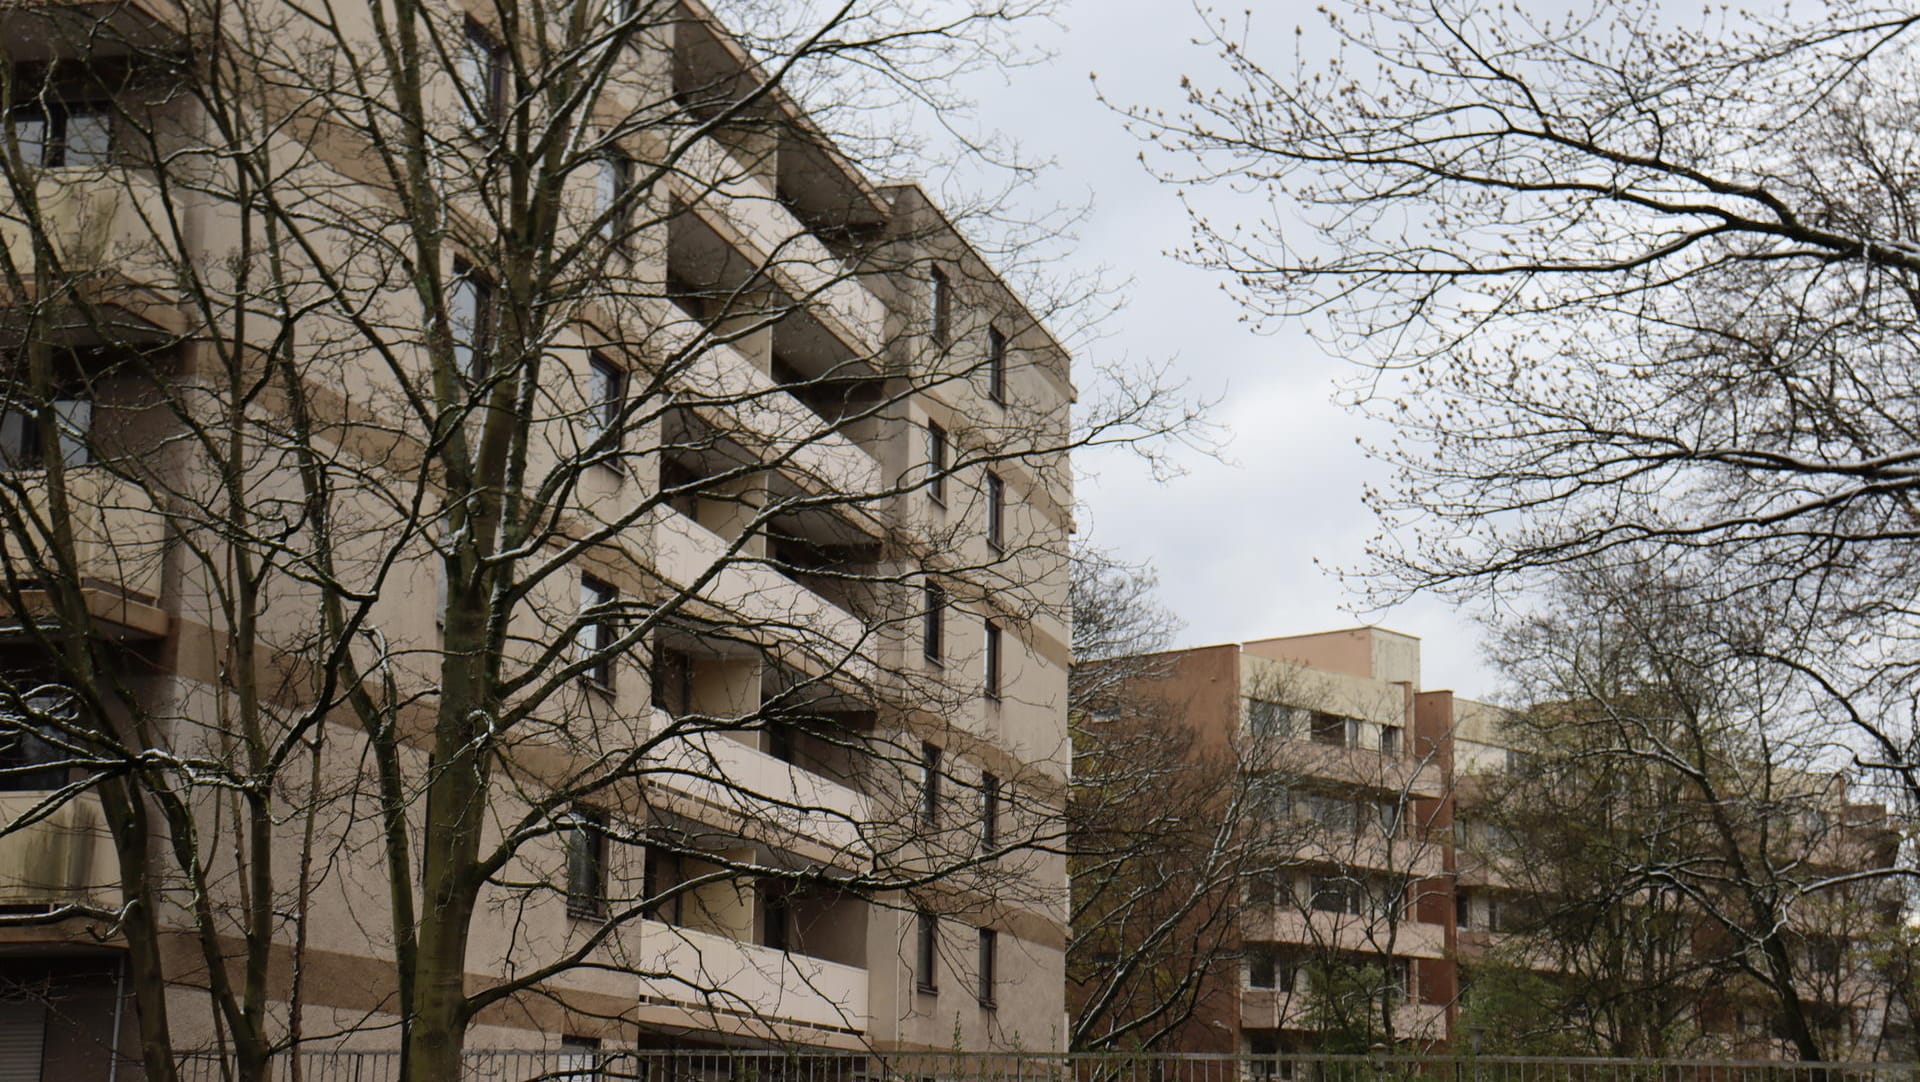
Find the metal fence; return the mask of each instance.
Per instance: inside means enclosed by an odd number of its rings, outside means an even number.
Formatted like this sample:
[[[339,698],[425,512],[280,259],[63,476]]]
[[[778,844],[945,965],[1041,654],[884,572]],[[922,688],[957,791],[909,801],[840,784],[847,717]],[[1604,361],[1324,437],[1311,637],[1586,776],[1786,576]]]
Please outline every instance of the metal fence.
[[[474,1050],[466,1053],[461,1078],[446,1082],[1920,1082],[1920,1063],[1809,1063],[1721,1060],[1642,1060],[1451,1055],[1308,1055],[961,1053],[839,1053],[760,1051],[597,1051]],[[273,1082],[399,1082],[402,1058],[394,1051],[310,1050],[280,1057],[273,1063]],[[233,1076],[218,1058],[195,1057],[182,1061],[182,1082],[223,1082]]]

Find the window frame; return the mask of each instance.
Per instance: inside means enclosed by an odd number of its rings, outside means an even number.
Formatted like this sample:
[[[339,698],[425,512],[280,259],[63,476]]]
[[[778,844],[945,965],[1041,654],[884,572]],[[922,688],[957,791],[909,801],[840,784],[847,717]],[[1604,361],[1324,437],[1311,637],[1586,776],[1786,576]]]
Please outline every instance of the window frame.
[[[460,374],[476,385],[492,371],[493,333],[493,317],[497,299],[495,283],[468,258],[456,257],[453,264],[453,274],[447,297],[449,331],[453,338],[454,363]],[[466,339],[461,338],[460,316],[461,304],[459,297],[464,293],[471,295],[471,316]]]
[[[621,422],[625,404],[628,374],[625,369],[600,350],[589,351],[589,388],[593,395],[588,404],[588,415],[591,419],[592,435],[586,442],[590,445],[606,437],[610,437],[610,449],[617,452],[622,449],[624,441]],[[600,463],[618,471],[620,467],[618,457]]]
[[[612,691],[614,687],[615,656],[609,648],[617,635],[617,624],[611,611],[604,611],[598,616],[591,615],[596,609],[609,610],[618,603],[619,593],[613,585],[583,571],[580,578],[581,599],[580,626],[576,639],[579,660],[592,662],[580,674],[583,682],[598,690]]]
[[[923,741],[921,752],[922,779],[921,784],[920,817],[922,825],[930,829],[939,827],[941,818],[940,810],[943,797],[941,778],[945,751],[938,745]]]
[[[999,820],[1001,811],[1003,785],[1000,778],[992,772],[983,772],[981,778],[981,801],[980,844],[983,851],[992,851],[1000,842]]]
[[[0,731],[0,783],[0,792],[43,792],[61,789],[72,781],[72,756],[55,741],[62,738],[54,724],[38,719],[64,716],[64,721],[73,722],[78,720],[78,699],[65,689],[43,684],[39,693],[9,698],[0,711],[15,723],[15,727]]]
[[[9,118],[27,166],[39,169],[86,168],[95,169],[111,167],[116,161],[117,140],[114,133],[114,110],[110,102],[94,98],[82,98],[75,100],[56,99],[45,103],[36,102],[25,103],[13,109]],[[97,158],[78,163],[69,162],[73,122],[76,117],[95,118],[101,122],[105,143]],[[31,143],[20,135],[19,128],[22,123],[36,121],[40,124],[40,138]],[[38,149],[31,159],[25,152],[30,144]]]
[[[927,490],[929,498],[934,504],[943,508],[947,506],[947,491],[946,486],[950,453],[950,444],[947,430],[937,422],[929,420],[925,426],[928,475]]]
[[[616,249],[623,250],[627,248],[630,195],[634,187],[635,163],[630,156],[616,149],[611,149],[600,156],[595,181],[595,202],[596,216],[599,220],[596,231],[601,238]]]
[[[986,541],[990,549],[997,555],[1004,555],[1006,549],[1005,528],[1005,483],[998,473],[987,469],[984,481],[986,508]]]
[[[987,362],[987,398],[998,405],[1006,405],[1008,338],[996,325],[989,324],[987,331],[988,337]]]
[[[938,916],[926,909],[918,909],[916,915],[915,991],[925,994],[937,994]]]
[[[469,118],[484,130],[499,126],[504,116],[506,100],[506,48],[493,32],[470,14],[463,19],[461,55],[456,60],[455,76],[467,98]]]
[[[570,823],[566,838],[566,909],[570,917],[582,919],[600,919],[606,917],[608,905],[608,832],[606,814],[597,810],[577,807],[569,812]],[[584,893],[579,889],[589,877],[593,882],[591,893]]]
[[[945,589],[936,583],[929,581],[923,585],[922,643],[924,659],[936,665],[943,664],[945,656],[944,621],[947,598]]]
[[[1003,660],[1004,634],[997,621],[989,618],[983,622],[983,695],[987,701],[999,705],[1003,700],[1004,664]]]
[[[950,345],[952,329],[952,285],[947,273],[937,264],[930,266],[930,337],[937,346]]]
[[[985,927],[978,929],[977,950],[977,981],[976,996],[978,1004],[985,1009],[991,1010],[997,1008],[998,946],[998,934],[996,930]]]
[[[649,705],[668,714],[670,718],[677,719],[693,712],[693,657],[686,652],[656,643],[653,649],[649,667]],[[672,687],[666,686],[669,675],[675,679]],[[673,699],[668,698],[668,691],[674,692]]]

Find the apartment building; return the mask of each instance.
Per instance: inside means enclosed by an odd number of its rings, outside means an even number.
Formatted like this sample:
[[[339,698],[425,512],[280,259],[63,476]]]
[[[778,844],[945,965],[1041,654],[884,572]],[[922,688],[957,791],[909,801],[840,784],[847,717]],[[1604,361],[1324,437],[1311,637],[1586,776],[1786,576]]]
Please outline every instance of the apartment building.
[[[1129,661],[1138,675],[1122,701],[1194,733],[1194,758],[1228,757],[1241,773],[1246,807],[1236,828],[1251,836],[1230,942],[1234,960],[1215,975],[1171,1044],[1184,1050],[1240,1053],[1361,1052],[1377,1047],[1464,1048],[1491,1038],[1506,1052],[1526,1019],[1489,1015],[1488,987],[1505,980],[1506,1001],[1578,985],[1606,948],[1600,933],[1555,935],[1541,922],[1557,892],[1582,891],[1635,926],[1644,950],[1672,973],[1637,970],[1620,984],[1621,995],[1644,1009],[1664,995],[1672,1012],[1660,1022],[1683,1039],[1663,1054],[1794,1056],[1780,1033],[1772,990],[1733,963],[1728,931],[1675,904],[1680,888],[1618,896],[1631,870],[1593,865],[1594,883],[1556,878],[1553,848],[1580,864],[1580,815],[1634,815],[1624,805],[1595,809],[1605,765],[1586,781],[1549,782],[1552,751],[1508,710],[1423,686],[1418,639],[1380,628],[1366,627],[1180,650]],[[1867,880],[1837,891],[1806,893],[1782,916],[1806,1011],[1839,1057],[1884,1058],[1903,1046],[1903,1021],[1884,976],[1873,974],[1901,910],[1889,882]],[[1856,800],[1845,776],[1784,770],[1773,777],[1771,803],[1739,829],[1771,828],[1780,889],[1892,866],[1894,837],[1885,807]],[[1596,1018],[1584,1044],[1544,1044],[1521,1051],[1590,1051],[1605,1022]],[[1675,866],[1702,866],[1715,859],[1704,837]],[[1661,924],[1662,906],[1675,908],[1667,942],[1642,933]],[[1656,799],[1674,808],[1686,804],[1669,782]],[[1487,1034],[1490,1023],[1517,1031]]]
[[[224,1058],[248,1078],[288,1048],[406,1049],[414,1077],[444,1077],[449,1033],[470,1048],[605,1049],[688,1045],[1050,1049],[1062,1041],[1065,869],[1051,840],[1068,777],[1064,544],[1070,529],[1070,361],[1060,345],[918,185],[879,182],[779,82],[789,65],[830,60],[843,41],[752,51],[693,0],[533,5],[450,0],[397,27],[384,6],[124,0],[11,4],[1,16],[8,136],[0,179],[0,361],[0,563],[0,1077],[135,1078],[167,1059]]]

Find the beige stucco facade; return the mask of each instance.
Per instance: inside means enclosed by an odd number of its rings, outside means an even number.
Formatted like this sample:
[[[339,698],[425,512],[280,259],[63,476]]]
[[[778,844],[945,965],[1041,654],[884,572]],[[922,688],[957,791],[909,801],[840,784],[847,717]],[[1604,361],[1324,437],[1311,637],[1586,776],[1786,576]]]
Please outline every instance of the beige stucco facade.
[[[525,452],[528,476],[569,479],[544,556],[570,535],[602,534],[533,584],[509,619],[508,671],[533,674],[568,663],[589,587],[688,614],[582,680],[561,680],[501,755],[485,838],[503,838],[540,803],[542,785],[628,748],[653,747],[645,775],[593,793],[606,837],[597,870],[611,899],[648,898],[663,887],[643,836],[663,821],[711,846],[711,862],[676,852],[674,881],[713,880],[622,926],[585,966],[484,1011],[468,1036],[472,1047],[554,1048],[564,1036],[620,1047],[711,1043],[900,1048],[1058,1048],[1063,1038],[1065,861],[1035,847],[976,857],[984,805],[1004,838],[1045,836],[1067,788],[1065,541],[1071,530],[1068,411],[1074,394],[1067,355],[920,189],[866,178],[792,103],[773,95],[780,136],[722,126],[690,139],[643,206],[673,209],[623,239],[625,252],[581,279],[571,318],[539,347],[547,359]],[[189,495],[203,488],[177,403],[101,377],[90,391],[90,459],[65,469],[75,566],[95,637],[125,654],[125,701],[166,722],[168,755],[230,756],[222,724],[232,706],[233,610],[220,559],[190,550]],[[401,288],[365,291],[366,311],[393,350],[316,347],[305,398],[329,454],[365,473],[378,498],[340,500],[354,525],[340,537],[386,675],[414,704],[397,710],[403,769],[424,778],[448,588],[433,516],[392,497],[410,484],[434,492],[437,467],[395,373],[418,373],[431,336],[428,314]],[[160,192],[155,163],[45,167],[29,215],[19,191],[0,184],[0,244],[27,265],[44,239],[56,263],[99,295],[89,311],[119,313],[157,348],[176,388],[216,375],[226,342],[169,277],[167,255],[216,264],[240,243],[238,218],[212,194]],[[395,1041],[393,943],[379,824],[365,812],[367,739],[343,705],[323,712],[307,806],[330,809],[276,826],[275,848],[318,854],[300,909],[275,931],[271,983],[283,992],[298,970],[308,1039],[374,1049]],[[0,928],[0,967],[28,987],[58,987],[63,964],[87,978],[65,1001],[95,1012],[92,1044],[47,1028],[43,1055],[77,1082],[133,1040],[110,912],[121,903],[120,868],[95,798],[55,799],[24,783],[0,795],[0,903],[16,914],[79,904],[71,919]],[[564,828],[519,844],[482,895],[474,919],[466,982],[474,988],[569,954],[598,929],[567,897],[571,836]],[[264,139],[321,220],[293,261],[357,268],[355,198],[376,218],[389,212],[371,152],[322,116],[299,116]],[[618,78],[665,101],[716,63],[753,71],[743,48],[696,3],[649,30]],[[292,648],[312,634],[325,590],[283,575],[254,627],[277,710],[312,709],[313,663]],[[659,356],[685,356],[621,433],[620,463],[580,465],[597,438],[594,365],[613,357],[636,396]],[[166,946],[175,1030],[187,1048],[216,1044],[203,960],[183,916]],[[101,40],[162,47],[201,16],[164,5],[118,5]],[[96,47],[18,4],[4,16],[16,62]],[[305,497],[292,464],[261,455],[245,468],[249,499],[298,506]],[[779,318],[703,317],[689,310],[746,285],[779,298]],[[889,867],[926,867],[920,892],[840,890],[888,849]],[[457,176],[449,193],[448,271],[486,219]],[[316,305],[292,337],[305,345],[371,334],[336,308]],[[559,234],[579,238],[596,230],[594,176],[581,170]],[[947,600],[938,648],[927,645],[919,582],[939,575]],[[150,131],[184,144],[202,118],[174,100]],[[6,486],[0,500],[32,521],[49,517],[30,478]],[[774,895],[740,867],[806,871],[809,889]],[[809,215],[827,205],[856,218],[864,257]],[[915,822],[928,795],[925,749],[941,749],[938,823]],[[929,488],[928,433],[936,425],[950,443],[942,494]],[[745,720],[658,744],[683,715]],[[442,71],[426,87],[440,113],[459,116],[455,79]],[[366,10],[348,6],[345,40],[375,48]],[[790,728],[767,720],[799,687],[808,721]],[[450,6],[432,18],[492,24],[491,8]],[[294,409],[277,390],[250,407],[271,418]],[[844,373],[860,408],[822,401]],[[931,271],[949,284],[935,333]],[[922,950],[923,912],[935,920],[931,973]],[[210,802],[200,821],[215,840],[227,826]],[[45,576],[46,563],[28,552],[15,577]],[[31,664],[31,641],[7,647],[10,663]],[[859,562],[801,566],[800,551]],[[979,964],[991,941],[995,973],[985,986]]]

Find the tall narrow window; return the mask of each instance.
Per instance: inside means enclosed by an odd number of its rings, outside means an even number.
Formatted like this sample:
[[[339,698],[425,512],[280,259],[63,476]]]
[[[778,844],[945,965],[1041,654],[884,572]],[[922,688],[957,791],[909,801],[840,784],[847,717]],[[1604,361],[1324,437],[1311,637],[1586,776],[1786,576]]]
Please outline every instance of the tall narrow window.
[[[643,870],[643,893],[650,903],[645,915],[650,919],[678,926],[682,920],[682,894],[675,892],[669,897],[661,897],[676,889],[682,880],[682,866],[679,854],[650,844],[645,851]]]
[[[464,49],[455,59],[455,75],[460,84],[470,116],[479,125],[484,127],[497,124],[503,112],[505,92],[506,58],[504,49],[487,29],[470,17],[464,24]]]
[[[655,646],[651,668],[651,704],[667,713],[669,717],[679,718],[692,712],[692,659],[687,653],[662,646]]]
[[[938,585],[929,583],[924,588],[923,637],[923,653],[928,660],[938,662],[944,657],[943,633],[946,602],[946,592]]]
[[[596,187],[595,213],[600,234],[606,240],[617,245],[625,243],[634,169],[632,160],[623,154],[613,152],[600,159]]]
[[[624,404],[625,384],[625,371],[601,353],[590,353],[589,366],[588,406],[586,420],[585,443],[592,444],[609,434],[613,435],[611,450],[617,450],[619,445],[618,433]],[[605,461],[617,465],[618,459],[612,458]]]
[[[581,615],[577,642],[580,659],[588,664],[582,676],[597,687],[612,688],[615,654],[611,648],[616,637],[613,608],[618,595],[612,586],[588,575],[581,577]]]
[[[936,266],[931,269],[931,337],[937,345],[944,345],[950,340],[952,307],[951,287],[948,277],[942,269]]]
[[[1005,517],[1005,486],[1003,480],[995,473],[987,472],[985,482],[987,509],[987,542],[995,553],[1003,553],[1005,545],[1004,521]]]
[[[763,946],[784,952],[792,949],[790,934],[792,923],[792,904],[783,887],[775,886],[763,892],[762,897],[764,911]]]
[[[1380,726],[1380,752],[1385,757],[1399,757],[1402,751],[1401,728],[1394,726]]]
[[[990,851],[998,844],[998,821],[1000,817],[1001,791],[1001,780],[993,773],[983,773],[981,783],[981,844],[983,849]]]
[[[994,930],[982,928],[978,933],[978,981],[977,998],[981,1006],[992,1009],[996,1004],[997,966],[997,934]]]
[[[931,993],[936,990],[936,966],[938,950],[938,918],[930,912],[922,911],[917,913],[916,929],[915,978],[918,991]]]
[[[988,620],[985,625],[984,660],[984,694],[989,701],[998,702],[1002,700],[1002,631],[994,621]]]
[[[448,315],[453,342],[453,355],[457,367],[472,380],[479,380],[491,367],[489,357],[494,296],[493,284],[467,261],[456,260],[448,294]]]
[[[946,502],[946,479],[949,453],[947,433],[943,427],[936,423],[929,422],[926,429],[927,444],[928,494],[934,503],[944,506]]]
[[[988,330],[987,389],[988,397],[994,402],[1004,404],[1006,400],[1007,356],[1007,341],[1005,336],[998,328],[990,326]]]
[[[1247,983],[1250,988],[1261,989],[1271,989],[1276,987],[1277,968],[1275,954],[1270,948],[1254,947],[1247,952]]]
[[[567,877],[566,899],[568,912],[574,916],[595,917],[604,915],[606,896],[606,821],[600,813],[576,808],[572,813],[572,824],[566,833]]]
[[[941,798],[941,779],[943,751],[939,746],[928,743],[922,745],[922,761],[923,767],[921,817],[925,826],[934,827],[939,826]]]

